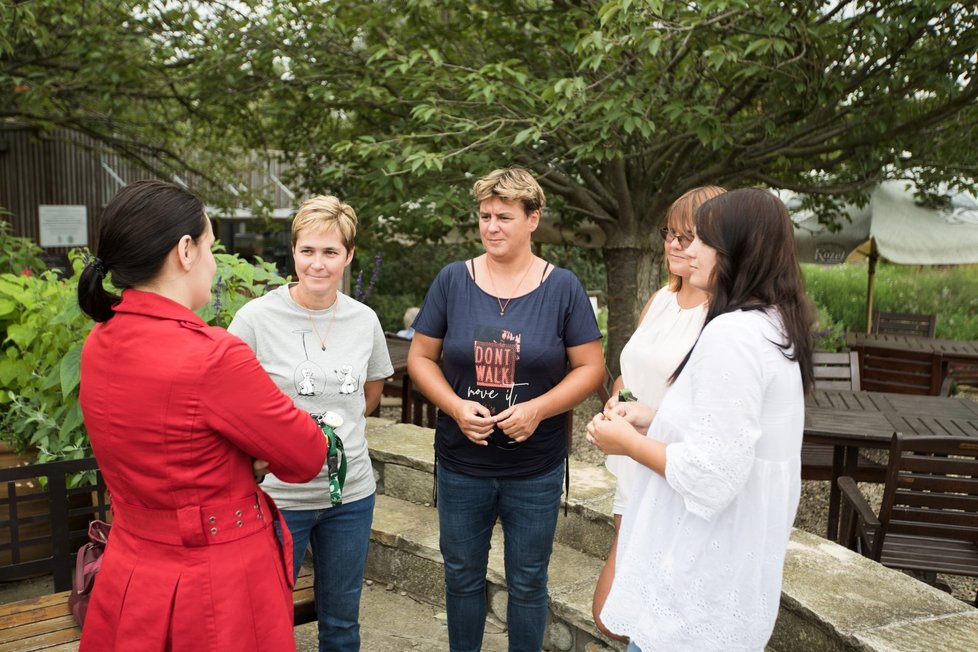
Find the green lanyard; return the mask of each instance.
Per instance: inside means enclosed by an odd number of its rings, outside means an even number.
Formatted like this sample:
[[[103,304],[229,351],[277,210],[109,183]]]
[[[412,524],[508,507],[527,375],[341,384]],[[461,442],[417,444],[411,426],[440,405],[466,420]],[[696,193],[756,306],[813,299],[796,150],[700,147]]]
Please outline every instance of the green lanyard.
[[[334,429],[343,424],[342,417],[332,411],[324,413],[312,415],[315,420],[329,441],[329,447],[327,455],[327,464],[331,504],[336,505],[342,504],[342,490],[347,472],[347,461],[342,441]]]

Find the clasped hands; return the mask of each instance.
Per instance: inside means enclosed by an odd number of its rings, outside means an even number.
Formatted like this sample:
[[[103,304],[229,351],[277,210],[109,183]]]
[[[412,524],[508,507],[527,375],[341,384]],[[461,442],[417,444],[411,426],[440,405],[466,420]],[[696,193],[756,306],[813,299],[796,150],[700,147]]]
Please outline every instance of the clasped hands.
[[[657,411],[641,403],[633,401],[622,402],[614,395],[606,404],[603,411],[595,415],[586,427],[588,441],[606,454],[630,455],[631,446],[639,439],[644,439]]]
[[[489,437],[495,426],[499,427],[505,435],[517,442],[523,442],[535,433],[541,418],[532,401],[513,405],[493,416],[488,408],[475,401],[461,400],[452,415],[462,432],[469,440],[478,445],[487,446]]]

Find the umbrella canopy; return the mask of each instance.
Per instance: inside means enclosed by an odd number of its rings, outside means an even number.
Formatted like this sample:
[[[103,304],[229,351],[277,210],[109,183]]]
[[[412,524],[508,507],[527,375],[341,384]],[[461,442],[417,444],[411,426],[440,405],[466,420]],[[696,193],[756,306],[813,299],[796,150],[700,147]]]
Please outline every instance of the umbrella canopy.
[[[799,257],[804,262],[835,264],[843,262],[862,245],[867,244],[869,263],[867,287],[867,333],[871,325],[873,290],[876,263],[879,257],[898,264],[929,265],[969,264],[978,263],[978,199],[968,193],[956,193],[949,196],[950,203],[941,209],[922,206],[915,199],[913,185],[903,181],[885,181],[873,190],[869,203],[865,207],[847,206],[849,220],[834,232],[819,222],[813,211],[801,209],[801,198],[789,192],[779,192],[792,214]]]

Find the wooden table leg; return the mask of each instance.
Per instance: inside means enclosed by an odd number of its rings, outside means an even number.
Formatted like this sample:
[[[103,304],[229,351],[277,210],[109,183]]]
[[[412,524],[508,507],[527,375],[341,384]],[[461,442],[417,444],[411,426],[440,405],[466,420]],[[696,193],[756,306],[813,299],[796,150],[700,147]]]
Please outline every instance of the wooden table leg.
[[[830,491],[828,511],[828,520],[826,538],[831,541],[836,541],[838,537],[838,529],[839,513],[841,498],[841,492],[838,486],[837,481],[843,472],[845,457],[845,447],[837,445],[833,445],[833,453],[832,470],[830,484]]]
[[[411,406],[412,396],[412,390],[410,377],[405,373],[402,378],[401,409],[401,423],[410,423]]]
[[[839,539],[839,523],[841,495],[837,480],[844,475],[853,475],[857,467],[859,455],[859,448],[850,446],[833,446],[833,453],[832,476],[830,490],[827,533],[826,538],[837,543]]]

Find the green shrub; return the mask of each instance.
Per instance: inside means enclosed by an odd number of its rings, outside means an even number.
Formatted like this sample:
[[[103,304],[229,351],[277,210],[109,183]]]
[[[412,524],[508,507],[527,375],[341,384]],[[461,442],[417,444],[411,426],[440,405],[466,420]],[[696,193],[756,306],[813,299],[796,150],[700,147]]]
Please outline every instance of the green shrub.
[[[11,225],[4,220],[0,219],[0,273],[6,272],[16,274],[40,274],[47,268],[41,257],[43,251],[34,241],[29,238],[11,235]],[[0,217],[9,213],[0,207]]]
[[[0,326],[6,334],[0,353],[0,407],[3,411],[0,439],[12,443],[20,452],[36,448],[38,462],[79,458],[92,455],[78,400],[81,348],[94,323],[80,309],[77,302],[77,278],[83,267],[82,250],[71,250],[68,256],[73,275],[64,278],[51,271],[34,274],[0,273]],[[276,272],[273,264],[261,261],[255,266],[237,256],[218,252],[215,256],[218,268],[214,301],[197,312],[210,325],[226,326],[241,305],[275,285],[286,282]],[[83,476],[72,478],[72,487],[83,481]]]
[[[22,452],[29,448],[37,448],[38,462],[85,457],[91,453],[78,402],[81,346],[93,324],[78,306],[76,277],[82,266],[80,251],[73,251],[68,256],[75,275],[63,278],[51,270],[37,274],[0,274],[0,320],[6,333],[0,360],[0,405],[4,412],[0,435]]]
[[[908,266],[880,263],[877,267],[875,279],[874,306],[876,310],[937,315],[937,337],[961,340],[978,340],[978,266]],[[836,266],[803,265],[807,290],[817,304],[824,307],[833,321],[842,323],[847,331],[866,332],[867,265],[850,263]]]
[[[817,315],[814,327],[815,343],[815,349],[825,351],[838,351],[844,349],[846,345],[846,326],[843,322],[835,320],[828,309],[816,302]]]
[[[256,257],[254,265],[236,254],[225,254],[222,246],[218,244],[215,248],[215,257],[217,268],[212,302],[196,312],[208,324],[226,328],[238,310],[251,299],[263,295],[275,286],[286,283],[287,279],[278,274],[275,264]]]

